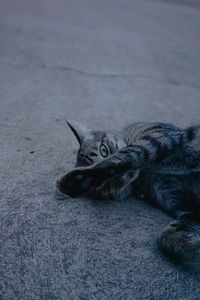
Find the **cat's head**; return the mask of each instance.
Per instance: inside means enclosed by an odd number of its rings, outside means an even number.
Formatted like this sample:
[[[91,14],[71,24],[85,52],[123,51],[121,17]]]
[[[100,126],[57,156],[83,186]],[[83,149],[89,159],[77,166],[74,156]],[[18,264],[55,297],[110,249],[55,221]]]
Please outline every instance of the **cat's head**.
[[[121,148],[125,147],[125,143],[120,133],[116,131],[95,131],[91,130],[80,124],[76,122],[67,122],[67,123],[77,139],[79,144],[79,149],[77,155],[76,167],[85,166],[89,166],[102,160],[116,152]]]

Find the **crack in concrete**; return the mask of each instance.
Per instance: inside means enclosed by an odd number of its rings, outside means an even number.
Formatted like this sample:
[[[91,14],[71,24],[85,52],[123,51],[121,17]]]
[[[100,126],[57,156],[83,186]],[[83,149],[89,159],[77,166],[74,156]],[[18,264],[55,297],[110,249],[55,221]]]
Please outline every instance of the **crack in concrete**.
[[[89,76],[100,77],[111,77],[132,78],[142,78],[149,79],[162,82],[167,84],[185,86],[200,89],[200,86],[195,84],[191,84],[186,82],[180,82],[175,80],[167,79],[150,75],[140,74],[125,74],[117,73],[119,74],[113,73],[94,73],[86,72],[86,71],[70,67],[63,66],[53,66],[42,64],[31,64],[25,65],[21,64],[9,63],[2,63],[1,61],[0,65],[5,65],[10,66],[16,68],[35,67],[41,68],[44,69],[49,69],[61,71],[69,71],[83,75]]]

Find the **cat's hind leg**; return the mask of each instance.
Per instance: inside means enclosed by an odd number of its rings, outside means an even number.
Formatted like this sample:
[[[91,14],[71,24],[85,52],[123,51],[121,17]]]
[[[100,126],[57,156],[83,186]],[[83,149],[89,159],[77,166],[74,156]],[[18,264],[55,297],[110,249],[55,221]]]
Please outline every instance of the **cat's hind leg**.
[[[179,262],[186,262],[195,263],[200,262],[200,210],[191,212],[183,213],[178,219],[173,222],[162,232],[159,240],[162,250],[168,255],[174,259]]]
[[[176,218],[167,228],[163,230],[159,238],[159,243],[163,252],[177,261],[182,262],[200,262],[200,211],[199,198],[190,188],[186,188],[184,182],[177,177],[168,176],[164,176],[160,178],[156,177],[157,181],[154,184],[153,192],[154,200],[158,206]]]

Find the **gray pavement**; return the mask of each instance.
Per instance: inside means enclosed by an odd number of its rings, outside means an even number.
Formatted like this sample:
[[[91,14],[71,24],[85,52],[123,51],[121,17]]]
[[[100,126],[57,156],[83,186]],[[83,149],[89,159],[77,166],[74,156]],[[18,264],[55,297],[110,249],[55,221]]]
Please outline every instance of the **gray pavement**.
[[[59,201],[53,197],[55,179],[63,172],[70,170],[74,165],[78,144],[70,131],[65,124],[65,119],[76,120],[94,129],[121,128],[129,123],[140,120],[171,122],[181,127],[199,121],[200,107],[200,8],[199,1],[101,0],[59,0],[29,0],[1,0],[0,6],[0,159],[1,186],[0,191],[0,234],[1,238],[0,251],[0,299],[12,300],[61,299],[195,299],[200,299],[200,274],[197,268],[184,268],[163,257],[157,248],[156,240],[160,232],[170,221],[170,217],[153,207],[136,199],[129,199],[125,201],[100,201],[82,198]]]

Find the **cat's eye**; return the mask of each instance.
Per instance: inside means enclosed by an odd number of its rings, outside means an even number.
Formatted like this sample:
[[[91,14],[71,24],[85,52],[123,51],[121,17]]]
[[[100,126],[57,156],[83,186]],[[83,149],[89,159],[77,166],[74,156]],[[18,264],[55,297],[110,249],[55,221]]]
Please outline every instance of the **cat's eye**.
[[[107,149],[106,145],[102,144],[100,146],[100,153],[102,156],[102,157],[106,158],[109,154],[108,147]]]

